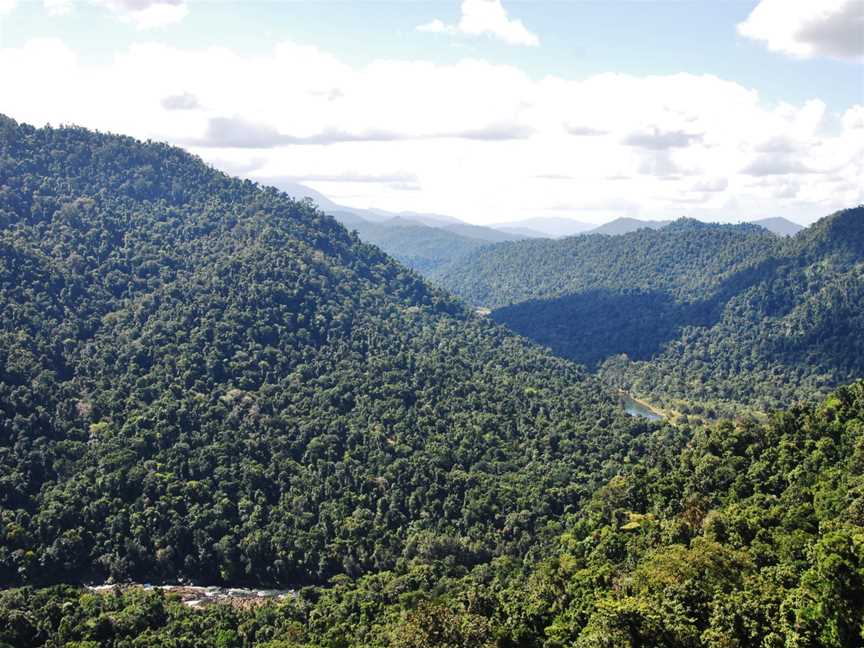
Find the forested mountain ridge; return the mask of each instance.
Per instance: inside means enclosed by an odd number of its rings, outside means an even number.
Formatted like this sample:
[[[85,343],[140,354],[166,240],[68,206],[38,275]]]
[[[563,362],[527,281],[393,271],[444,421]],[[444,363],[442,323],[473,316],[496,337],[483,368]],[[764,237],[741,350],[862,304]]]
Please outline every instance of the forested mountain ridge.
[[[607,378],[622,379],[625,386],[667,398],[708,402],[753,404],[759,411],[823,396],[836,386],[864,377],[864,206],[837,212],[791,238],[782,239],[776,252],[753,271],[739,274],[734,289],[717,304],[716,319],[695,325],[686,322],[678,336],[650,361],[635,362],[620,373],[616,359],[610,360]]]
[[[864,208],[858,207],[833,214],[793,237],[780,238],[755,225],[713,225],[683,218],[658,231],[644,230],[615,237],[587,236],[557,241],[525,241],[485,248],[442,270],[437,281],[473,303],[500,307],[491,314],[494,319],[570,358],[592,367],[603,365],[603,375],[614,384],[688,411],[694,402],[697,412],[746,404],[761,410],[791,404],[795,399],[819,397],[836,386],[864,376],[864,321],[860,315],[864,310]]]
[[[758,226],[709,224],[692,219],[681,219],[659,230],[643,229],[621,235],[582,235],[556,240],[541,239],[504,243],[482,249],[443,268],[434,275],[436,281],[473,305],[496,308],[530,299],[554,298],[591,289],[628,290],[665,290],[679,299],[693,300],[719,285],[739,268],[756,265],[778,247],[778,238]]]
[[[220,174],[179,149],[76,128],[36,129],[3,118],[0,122],[0,531],[0,583],[33,583],[103,578],[295,585],[388,569],[419,556],[433,556],[466,567],[501,556],[526,557],[560,532],[560,517],[617,470],[648,425],[626,417],[598,381],[474,314],[317,210],[311,203]]]

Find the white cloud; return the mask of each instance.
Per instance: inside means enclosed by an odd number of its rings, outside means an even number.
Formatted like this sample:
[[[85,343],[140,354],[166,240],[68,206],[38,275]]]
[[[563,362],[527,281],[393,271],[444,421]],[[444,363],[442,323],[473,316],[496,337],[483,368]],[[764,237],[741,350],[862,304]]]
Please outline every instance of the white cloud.
[[[417,31],[433,33],[445,33],[452,30],[455,31],[455,28],[449,27],[439,19],[433,19],[432,21],[416,26]]]
[[[511,45],[534,46],[540,45],[538,36],[527,29],[521,20],[510,18],[499,0],[463,0],[461,7],[461,17],[459,23],[455,25],[449,25],[437,18],[427,23],[417,26],[415,30],[424,32],[461,34],[473,36],[487,36],[495,38]]]
[[[851,107],[843,114],[842,119],[843,128],[850,131],[855,130],[864,130],[864,105],[856,105]]]
[[[729,184],[727,178],[705,178],[694,183],[692,187],[692,191],[703,192],[718,192],[726,190]]]
[[[189,9],[185,0],[89,0],[90,4],[102,7],[109,10],[122,21],[134,25],[137,30],[145,30],[157,28],[180,22],[188,15]],[[62,16],[71,13],[75,5],[74,0],[43,0],[43,4],[47,13],[53,16]],[[10,0],[0,0],[1,4]]]
[[[665,131],[655,128],[628,134],[623,140],[625,144],[636,147],[654,150],[664,150],[674,148],[685,148],[694,143],[701,141],[701,135],[686,132],[681,130]]]
[[[201,107],[196,97],[189,93],[185,92],[183,93],[164,97],[161,101],[162,107],[166,110],[193,110],[200,109]]]
[[[731,220],[778,212],[802,221],[864,200],[864,104],[835,115],[821,100],[766,105],[753,89],[710,75],[631,76],[607,73],[577,80],[551,76],[536,80],[517,67],[472,60],[443,65],[420,61],[383,60],[353,66],[318,48],[286,42],[254,56],[223,47],[183,49],[152,43],[134,45],[97,64],[54,38],[0,50],[0,69],[4,70],[4,111],[17,120],[40,125],[70,123],[183,145],[223,168],[255,178],[301,178],[336,201],[358,207],[448,213],[477,222],[493,222],[542,215],[566,216],[597,221],[620,215],[651,217],[691,214]]]
[[[761,0],[745,21],[736,27],[741,35],[765,43],[770,50],[801,58],[821,56],[853,60],[864,58],[864,0]]]
[[[186,2],[153,2],[141,8],[129,10],[122,19],[132,23],[138,30],[147,30],[181,22],[189,12]]]
[[[72,0],[42,0],[47,13],[52,16],[60,16],[69,14],[73,8],[73,4]]]

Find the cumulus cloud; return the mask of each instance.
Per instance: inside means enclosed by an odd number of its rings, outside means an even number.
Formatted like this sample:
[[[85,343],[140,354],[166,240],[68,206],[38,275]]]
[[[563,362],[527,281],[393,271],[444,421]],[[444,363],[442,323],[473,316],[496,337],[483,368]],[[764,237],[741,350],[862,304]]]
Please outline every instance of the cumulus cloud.
[[[761,0],[745,21],[737,25],[738,33],[746,37],[765,43],[769,49],[799,58],[822,56],[851,60],[861,60],[864,56],[864,1],[855,0]]]
[[[91,4],[108,9],[122,21],[131,24],[140,30],[147,30],[162,27],[182,21],[190,13],[186,0],[88,0]],[[53,16],[60,16],[69,14],[74,8],[74,0],[43,0],[43,4],[47,13]],[[10,0],[0,0],[1,4]]]
[[[646,131],[630,133],[623,140],[625,144],[637,147],[654,150],[664,150],[674,148],[681,148],[689,146],[693,143],[701,141],[701,135],[689,133],[680,130],[672,131],[664,131],[654,128]]]
[[[455,32],[456,28],[452,26],[449,26],[439,19],[436,18],[426,23],[416,26],[416,31],[432,33],[442,33]]]
[[[202,138],[188,142],[198,146],[222,148],[243,148],[264,149],[290,145],[326,145],[350,142],[394,141],[402,138],[399,134],[382,130],[378,131],[350,132],[338,129],[329,129],[307,136],[301,136],[282,133],[273,126],[252,121],[239,117],[215,117],[209,119],[205,134]]]
[[[559,173],[542,173],[532,176],[538,179],[560,181],[558,180],[569,181],[577,179],[577,177],[572,175]]]
[[[72,11],[73,7],[72,0],[43,0],[44,7],[47,13],[52,16],[60,16],[68,14]]]
[[[720,192],[725,191],[728,187],[729,183],[727,178],[705,178],[694,183],[691,188],[693,191],[702,192]]]
[[[849,130],[860,130],[864,129],[864,105],[856,105],[849,108],[843,115],[842,122],[844,129]]]
[[[642,155],[641,160],[638,166],[638,173],[645,175],[655,176],[659,178],[678,179],[683,175],[690,175],[694,173],[677,163],[670,153],[664,150],[659,150]]]
[[[791,199],[797,197],[799,188],[798,185],[790,183],[785,183],[778,186],[773,190],[773,196],[780,199]]]
[[[571,124],[565,124],[565,129],[568,134],[575,136],[599,136],[608,134],[608,131],[601,129],[580,125]]]
[[[183,94],[171,95],[163,98],[161,102],[162,107],[167,110],[195,110],[201,108],[201,107],[197,99],[193,94],[187,93],[181,93]]]
[[[512,45],[531,46],[539,45],[539,37],[527,29],[521,20],[510,18],[500,0],[463,0],[461,7],[461,17],[459,22],[454,25],[447,24],[437,18],[427,23],[416,26],[416,30],[422,32],[460,34],[472,36],[488,36]]]
[[[96,0],[118,14],[123,21],[131,23],[139,30],[145,30],[157,28],[180,22],[187,16],[189,11],[187,3],[183,0]]]
[[[58,39],[43,39],[0,50],[0,67],[4,72],[4,112],[15,119],[39,125],[68,123],[181,144],[219,167],[248,176],[313,178],[333,201],[356,207],[447,213],[483,223],[547,214],[609,220],[610,215],[653,216],[676,213],[676,199],[698,200],[700,214],[732,220],[759,214],[793,186],[796,195],[785,199],[791,217],[804,219],[864,200],[861,180],[864,169],[864,106],[854,106],[839,115],[818,101],[766,104],[753,89],[710,75],[637,76],[606,73],[576,80],[557,76],[533,78],[517,67],[469,59],[450,64],[384,59],[361,65],[349,64],[318,48],[285,42],[251,55],[225,47],[179,48],[153,43],[128,46],[101,62],[82,57]],[[272,83],[277,78],[290,78],[292,83]]]
[[[525,125],[517,124],[491,124],[478,128],[469,128],[462,130],[457,130],[450,132],[445,132],[434,135],[434,137],[464,139],[482,141],[501,141],[523,139],[529,138],[533,132],[531,128]]]
[[[398,132],[382,129],[369,129],[352,132],[336,128],[329,128],[310,135],[298,135],[283,133],[273,126],[247,120],[241,117],[215,117],[209,119],[205,134],[200,138],[186,140],[189,144],[206,147],[225,148],[258,148],[263,149],[294,145],[324,146],[343,143],[358,142],[393,142],[403,140],[438,139],[461,139],[485,141],[501,141],[526,138],[530,136],[531,130],[525,126],[492,124],[481,128],[425,133]]]
[[[803,144],[793,140],[789,137],[777,135],[766,139],[758,143],[754,146],[754,150],[761,153],[778,153],[789,154],[801,152],[807,147]]]
[[[815,171],[797,159],[784,155],[777,155],[768,154],[759,156],[742,169],[742,173],[754,176],[764,176],[814,173]]]

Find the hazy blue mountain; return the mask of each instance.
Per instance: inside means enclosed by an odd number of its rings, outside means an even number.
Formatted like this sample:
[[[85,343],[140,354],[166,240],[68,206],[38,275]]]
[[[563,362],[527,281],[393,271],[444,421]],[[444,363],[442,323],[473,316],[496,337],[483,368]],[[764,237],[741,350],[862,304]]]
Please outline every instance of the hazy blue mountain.
[[[518,231],[530,237],[529,232],[538,232],[542,237],[557,238],[575,235],[586,231],[592,228],[591,224],[586,223],[567,218],[555,217],[536,217],[515,221],[494,223],[489,227],[500,230]]]
[[[386,221],[394,218],[398,218],[433,227],[439,227],[464,224],[464,221],[452,216],[439,214],[407,211],[393,212],[374,208],[366,210],[359,210],[373,214],[371,218],[367,217],[367,220],[380,221]]]
[[[496,243],[508,241],[521,240],[530,237],[511,232],[507,232],[489,227],[480,226],[461,223],[459,224],[447,225],[442,227],[444,230],[467,237],[485,241],[492,243]]]
[[[496,230],[512,234],[523,236],[527,238],[550,238],[547,234],[538,230],[526,227],[515,227],[500,225],[495,225]]]
[[[324,211],[335,218],[350,230],[356,230],[363,241],[379,246],[382,250],[419,272],[426,273],[438,268],[442,264],[456,259],[468,252],[487,244],[524,239],[525,235],[466,223],[452,216],[417,212],[393,212],[377,209],[360,209],[337,204],[319,192],[293,180],[281,178],[257,179],[260,183],[275,186],[294,198],[311,198]]]
[[[595,228],[589,230],[584,233],[591,234],[620,235],[625,234],[643,229],[650,229],[657,230],[668,225],[673,221],[667,220],[656,221],[654,220],[645,220],[623,217],[609,222]]]
[[[767,229],[773,233],[783,236],[792,236],[806,228],[794,222],[782,217],[773,217],[752,221],[752,224],[758,225]]]

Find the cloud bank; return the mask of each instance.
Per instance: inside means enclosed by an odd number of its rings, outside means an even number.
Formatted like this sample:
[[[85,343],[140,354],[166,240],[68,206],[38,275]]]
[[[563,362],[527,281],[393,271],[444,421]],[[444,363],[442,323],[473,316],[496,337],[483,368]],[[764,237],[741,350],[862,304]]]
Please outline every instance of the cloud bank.
[[[86,0],[90,4],[107,9],[121,21],[132,25],[139,30],[147,30],[162,27],[180,22],[188,15],[189,9],[186,0]],[[43,0],[43,5],[47,13],[51,16],[64,16],[70,14],[75,8],[76,4],[74,0]],[[4,2],[14,8],[16,0],[0,0],[0,14],[3,13]]]
[[[547,76],[536,80],[517,67],[469,59],[446,65],[422,61],[380,60],[353,66],[318,48],[284,42],[261,54],[242,54],[226,47],[178,48],[152,43],[129,46],[101,64],[85,59],[58,39],[36,39],[16,48],[0,48],[0,69],[4,69],[4,112],[18,120],[39,125],[69,123],[183,145],[213,163],[252,178],[300,177],[338,202],[352,206],[452,214],[476,222],[499,222],[543,214],[597,221],[611,216],[676,217],[684,213],[731,220],[781,211],[802,221],[864,200],[864,104],[834,114],[819,98],[799,103],[766,103],[750,88],[710,75],[636,76],[605,73],[582,79]]]
[[[770,50],[783,53],[796,58],[811,58],[819,56],[850,60],[864,60],[864,2],[860,0],[761,0],[745,21],[737,26],[739,34],[757,41],[764,42]]]

